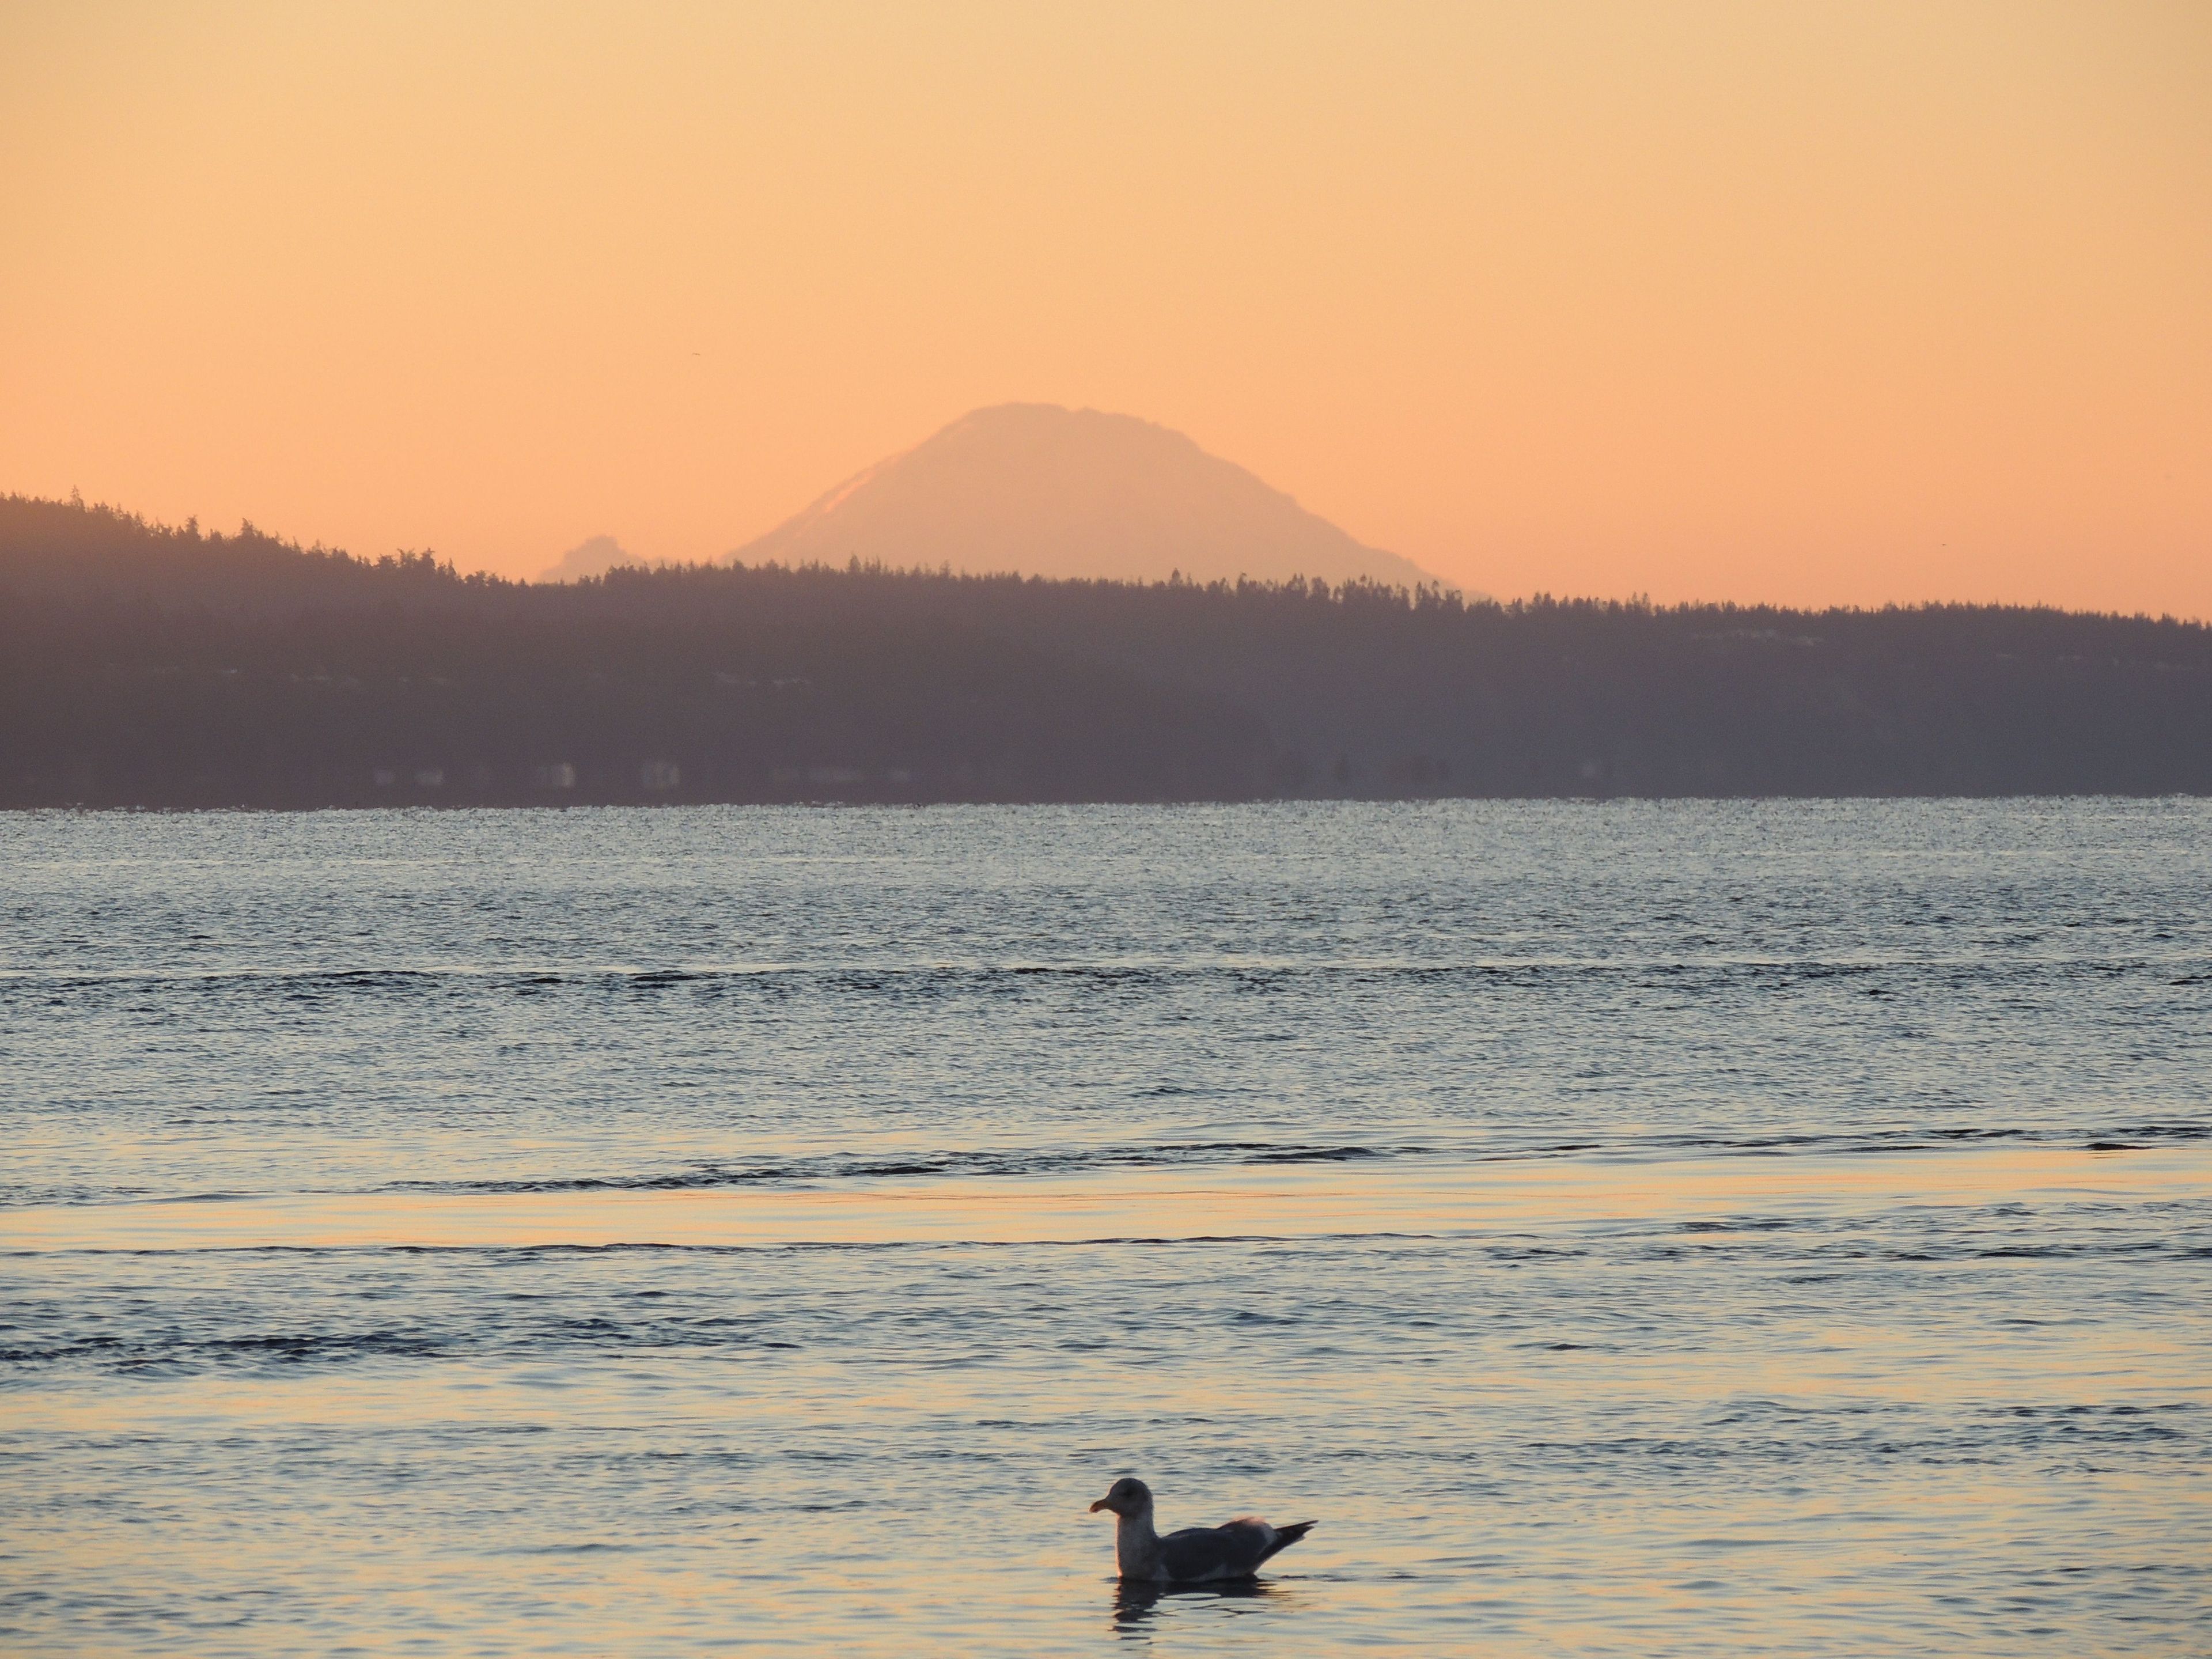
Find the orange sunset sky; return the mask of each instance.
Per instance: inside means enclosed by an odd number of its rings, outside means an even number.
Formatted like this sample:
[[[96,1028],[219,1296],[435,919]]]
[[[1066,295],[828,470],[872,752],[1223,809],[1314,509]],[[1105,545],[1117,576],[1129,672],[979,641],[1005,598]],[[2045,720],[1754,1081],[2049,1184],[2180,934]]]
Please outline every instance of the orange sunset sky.
[[[1371,543],[1478,589],[1814,603],[1996,599],[2212,617],[2212,3],[2002,3],[1238,4],[105,4],[0,5],[0,489],[107,500],[161,518],[263,527],[367,553],[429,546],[464,567],[529,574],[599,532],[647,557],[710,557],[767,530],[840,479],[981,404],[1029,399],[1130,412],[1182,430]]]

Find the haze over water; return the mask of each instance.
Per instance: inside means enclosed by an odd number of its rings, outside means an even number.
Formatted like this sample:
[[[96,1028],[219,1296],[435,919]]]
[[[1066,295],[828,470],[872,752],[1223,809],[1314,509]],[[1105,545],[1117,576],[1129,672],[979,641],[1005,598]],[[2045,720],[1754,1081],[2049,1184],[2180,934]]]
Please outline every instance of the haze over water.
[[[30,1653],[1279,1652],[2177,1654],[2200,1652],[2212,1619],[2212,807],[2202,802],[2027,801],[4,816],[0,825],[0,1059],[9,1154],[0,1178],[0,1644]],[[1165,1523],[1319,1519],[1253,1595],[1121,1595],[1093,1499],[1122,1472],[1151,1480]]]

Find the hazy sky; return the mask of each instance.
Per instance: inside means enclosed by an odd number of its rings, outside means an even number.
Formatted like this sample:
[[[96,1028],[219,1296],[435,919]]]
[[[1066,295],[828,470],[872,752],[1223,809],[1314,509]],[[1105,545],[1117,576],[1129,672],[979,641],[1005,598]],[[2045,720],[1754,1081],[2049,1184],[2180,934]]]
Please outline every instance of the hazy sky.
[[[369,553],[428,545],[462,563],[523,574],[602,531],[647,556],[708,556],[764,531],[848,474],[981,404],[1021,398],[1132,412],[1183,430],[1365,539],[1479,588],[1815,602],[1995,598],[2212,616],[2212,4],[2068,3],[1213,4],[490,5],[0,3],[0,489],[109,500],[160,517],[262,526]]]

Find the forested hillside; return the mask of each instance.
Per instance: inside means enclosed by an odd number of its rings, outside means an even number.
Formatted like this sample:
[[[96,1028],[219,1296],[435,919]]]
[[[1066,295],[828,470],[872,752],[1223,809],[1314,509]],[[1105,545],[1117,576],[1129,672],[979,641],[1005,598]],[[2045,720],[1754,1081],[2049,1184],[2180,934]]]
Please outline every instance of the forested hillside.
[[[270,538],[159,527],[107,509],[13,497],[0,501],[0,805],[296,805],[665,800],[1147,800],[1279,796],[2203,793],[2212,789],[2212,630],[2198,623],[1967,605],[1828,613],[1574,601],[1498,605],[1369,586],[1117,584],[810,567],[627,571],[559,588],[459,576],[426,555],[365,561]]]

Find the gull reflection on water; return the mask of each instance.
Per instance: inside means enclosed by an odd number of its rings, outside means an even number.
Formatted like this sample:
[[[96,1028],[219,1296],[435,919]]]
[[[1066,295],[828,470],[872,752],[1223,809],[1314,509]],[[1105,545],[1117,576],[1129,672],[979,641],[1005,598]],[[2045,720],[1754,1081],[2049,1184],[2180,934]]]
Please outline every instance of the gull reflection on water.
[[[1165,1611],[1161,1605],[1166,1601],[1244,1601],[1271,1604],[1279,1607],[1296,1605],[1296,1595],[1272,1581],[1249,1580],[1196,1584],[1165,1584],[1116,1580],[1115,1586],[1112,1621],[1117,1633],[1126,1637],[1149,1637],[1148,1626]],[[1256,1607],[1249,1609],[1223,1609],[1229,1613],[1259,1610]]]

